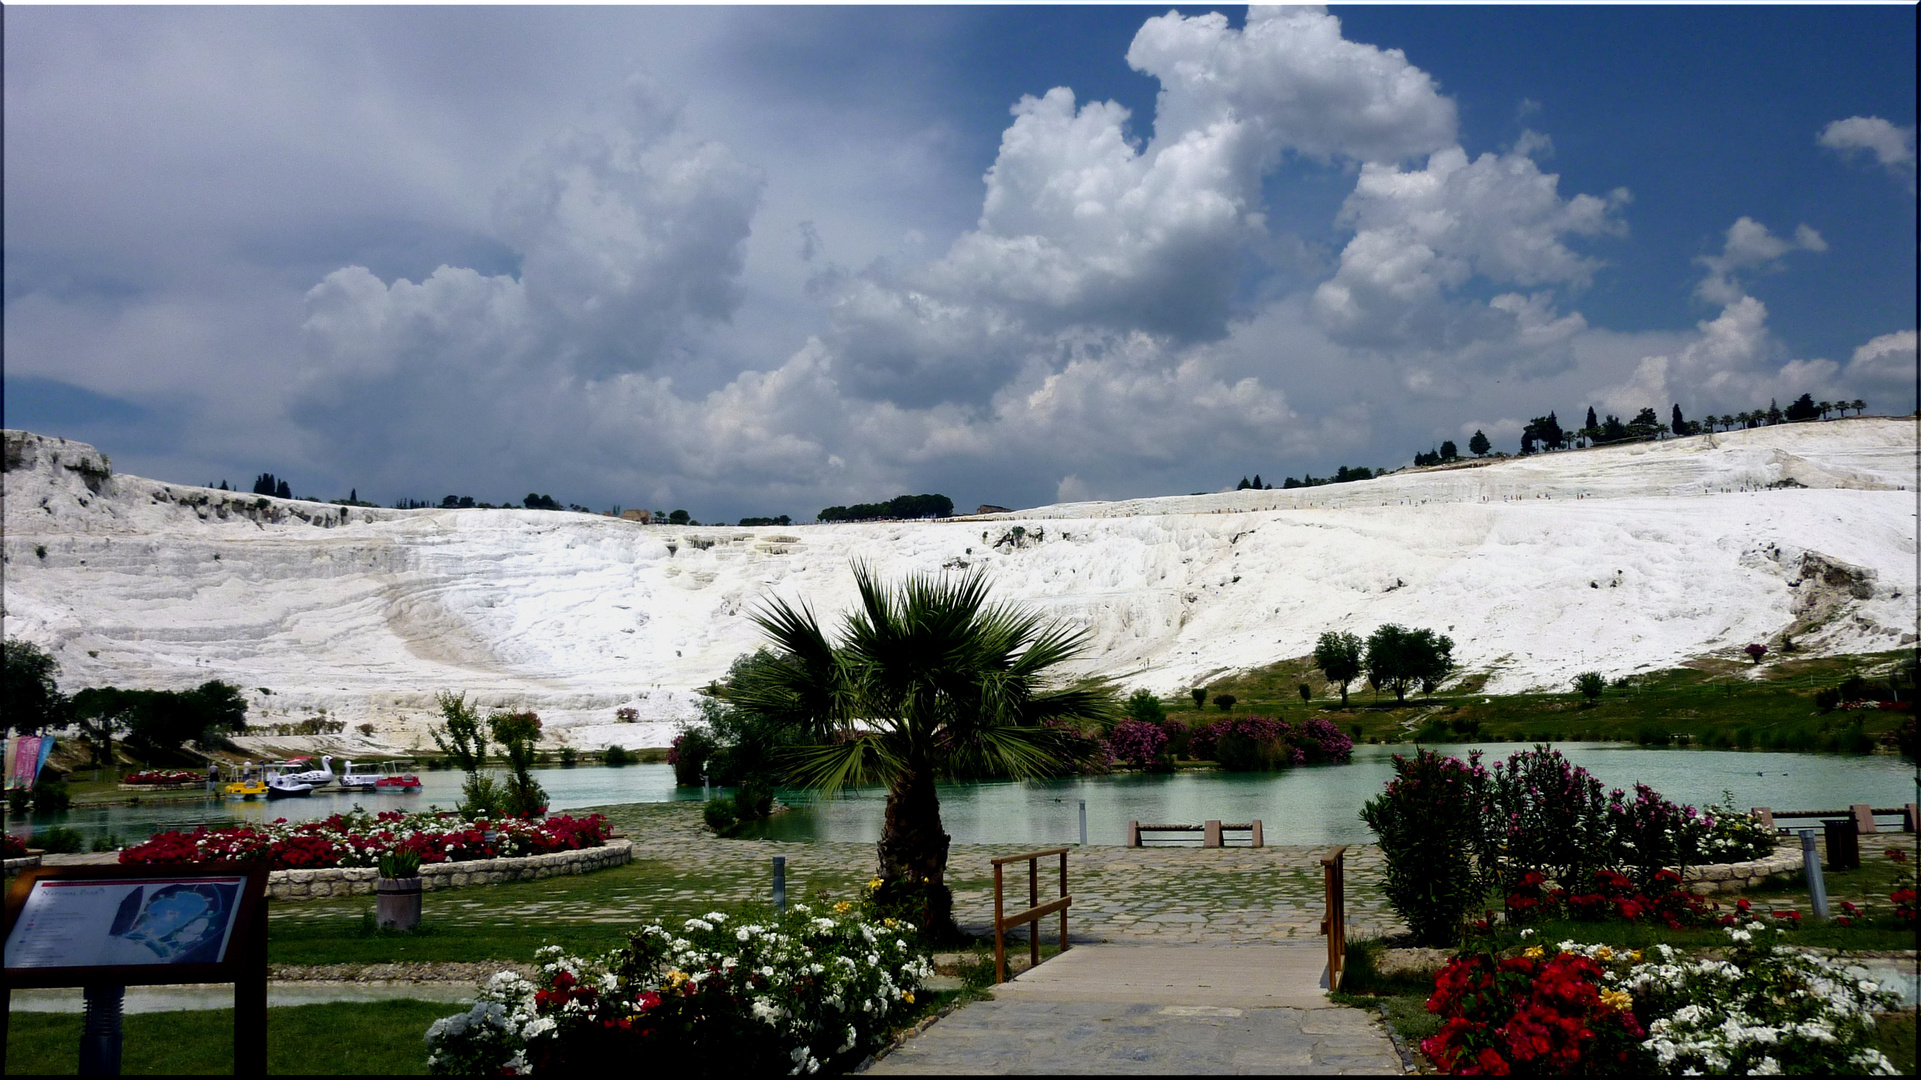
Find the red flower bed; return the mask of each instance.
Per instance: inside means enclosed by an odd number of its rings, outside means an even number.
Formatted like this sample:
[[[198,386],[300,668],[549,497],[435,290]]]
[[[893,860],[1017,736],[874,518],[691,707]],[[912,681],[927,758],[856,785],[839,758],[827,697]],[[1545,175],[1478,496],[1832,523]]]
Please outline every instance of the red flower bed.
[[[388,851],[411,851],[427,864],[523,856],[602,846],[610,832],[605,818],[598,814],[580,818],[558,815],[539,822],[514,819],[499,821],[464,821],[452,816],[388,811],[375,816],[337,814],[324,820],[290,824],[283,819],[266,826],[161,833],[120,853],[122,864],[151,865],[217,861],[266,862],[272,870],[371,867]]]
[[[1608,870],[1594,872],[1588,890],[1577,892],[1545,887],[1545,876],[1536,870],[1526,873],[1506,901],[1510,920],[1517,923],[1531,921],[1565,912],[1571,918],[1597,922],[1616,917],[1628,922],[1643,921],[1660,922],[1672,928],[1700,924],[1713,904],[1681,888],[1682,878],[1671,870],[1662,869],[1655,874],[1649,890],[1643,893],[1628,876]]]
[[[193,783],[204,780],[204,776],[190,771],[178,770],[149,770],[129,774],[123,777],[120,782],[128,784],[144,784],[159,785]]]
[[[24,857],[27,852],[26,844],[13,834],[0,834],[0,856],[8,859]]]
[[[1485,954],[1455,959],[1437,977],[1435,991],[1426,1004],[1429,1011],[1446,1018],[1442,1029],[1419,1044],[1422,1052],[1442,1072],[1470,1075],[1506,1075],[1512,1072],[1563,1074],[1618,1069],[1627,1065],[1645,1031],[1631,1012],[1602,1000],[1601,969],[1592,960],[1575,954],[1561,953],[1498,959]]]

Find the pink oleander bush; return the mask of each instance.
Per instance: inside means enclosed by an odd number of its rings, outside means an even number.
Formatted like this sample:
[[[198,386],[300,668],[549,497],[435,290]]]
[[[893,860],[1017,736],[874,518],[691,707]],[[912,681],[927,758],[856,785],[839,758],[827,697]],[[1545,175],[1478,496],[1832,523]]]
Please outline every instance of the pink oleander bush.
[[[1144,768],[1156,762],[1163,754],[1169,744],[1169,735],[1162,725],[1129,718],[1117,724],[1108,737],[1108,743],[1116,760],[1137,768]]]
[[[1190,745],[1190,754],[1197,758],[1214,760],[1230,771],[1263,771],[1319,762],[1340,763],[1349,760],[1352,750],[1352,740],[1329,721],[1317,718],[1296,726],[1280,720],[1257,716],[1222,718],[1194,732]]]
[[[131,865],[155,865],[226,861],[267,863],[272,870],[374,867],[388,852],[403,851],[416,854],[424,865],[515,857],[602,846],[609,835],[609,825],[600,814],[578,818],[560,814],[541,821],[520,819],[464,820],[449,814],[390,812],[337,814],[323,820],[289,824],[284,818],[267,825],[161,833],[120,853],[119,862]]]

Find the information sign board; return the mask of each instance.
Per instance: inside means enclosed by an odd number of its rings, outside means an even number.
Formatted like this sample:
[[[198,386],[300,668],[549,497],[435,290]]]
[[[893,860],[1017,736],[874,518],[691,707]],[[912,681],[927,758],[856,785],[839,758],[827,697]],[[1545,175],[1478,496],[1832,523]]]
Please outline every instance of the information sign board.
[[[91,1024],[94,994],[110,994],[117,1004],[120,987],[139,985],[231,982],[234,986],[236,1072],[264,1072],[266,1059],[266,865],[223,863],[188,866],[71,866],[30,868],[19,873],[8,890],[5,907],[4,983],[0,983],[0,1013],[8,1012],[13,988],[87,987]],[[113,1045],[119,1045],[115,1019]]]
[[[196,876],[129,880],[89,879],[34,881],[4,944],[6,969],[220,963],[228,953],[245,875]]]

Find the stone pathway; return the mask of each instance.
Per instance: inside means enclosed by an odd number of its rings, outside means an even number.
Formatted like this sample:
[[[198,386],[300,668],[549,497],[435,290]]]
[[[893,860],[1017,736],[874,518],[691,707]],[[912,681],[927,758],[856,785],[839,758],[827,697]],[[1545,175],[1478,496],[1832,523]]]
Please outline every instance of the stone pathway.
[[[1326,951],[1306,946],[1236,946],[1096,945],[1073,948],[996,989],[993,1000],[971,1004],[945,1016],[875,1063],[868,1072],[880,1075],[977,1074],[1402,1074],[1404,1065],[1378,1020],[1367,1013],[1331,1004],[1320,987]]]
[[[1323,910],[1321,847],[1279,845],[1262,848],[1126,847],[1094,846],[1069,850],[1069,889],[1076,898],[1070,916],[1070,940],[1083,943],[1248,944],[1316,943]],[[672,868],[649,882],[623,888],[617,905],[603,895],[568,899],[569,882],[604,881],[620,869],[579,878],[550,878],[537,897],[518,886],[514,910],[550,923],[633,923],[643,917],[684,917],[723,904],[769,899],[772,856],[785,856],[790,898],[849,899],[874,871],[874,848],[869,844],[718,840],[702,825],[699,803],[662,803],[600,808],[633,843],[635,865]],[[993,903],[991,858],[1024,850],[1013,845],[954,845],[949,853],[948,882],[955,892],[955,917],[970,934],[991,934]],[[1400,933],[1404,928],[1380,892],[1381,860],[1377,847],[1349,847],[1347,866],[1348,925],[1351,937]],[[435,894],[435,918],[450,925],[497,915],[501,903],[492,887]],[[274,918],[357,918],[367,903],[363,898],[280,905]],[[1025,905],[1026,867],[1012,864],[1005,869],[1008,904]],[[1040,866],[1042,898],[1054,896],[1057,862]]]

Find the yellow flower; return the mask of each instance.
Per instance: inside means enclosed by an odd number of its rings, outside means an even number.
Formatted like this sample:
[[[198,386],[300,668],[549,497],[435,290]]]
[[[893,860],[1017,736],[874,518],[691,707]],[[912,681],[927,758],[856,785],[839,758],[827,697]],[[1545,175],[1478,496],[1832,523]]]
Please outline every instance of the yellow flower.
[[[898,921],[892,917],[883,919],[883,925],[888,928],[893,928],[898,925]]]
[[[687,981],[689,977],[686,973],[677,970],[672,970],[668,973],[669,983],[669,989],[676,988]]]
[[[1544,955],[1544,949],[1540,946],[1532,946],[1524,950],[1523,956],[1529,959],[1541,959]]]
[[[1608,961],[1613,959],[1613,953],[1609,947],[1603,945],[1598,948],[1594,956],[1603,961]]]
[[[915,995],[910,991],[904,993],[902,999],[905,1004],[912,1005],[915,1003]]]
[[[1600,992],[1599,996],[1602,1003],[1606,1006],[1615,1010],[1624,1011],[1628,1010],[1632,1003],[1630,995],[1624,991],[1616,989],[1605,989]]]
[[[1642,961],[1643,955],[1642,951],[1637,949],[1630,952],[1629,955],[1630,961],[1637,964]]]
[[[853,908],[851,902],[845,901],[835,903],[832,909],[835,914],[846,914]]]
[[[874,890],[881,887],[883,883],[883,879],[877,876],[872,879],[867,883],[866,888],[870,890]]]

